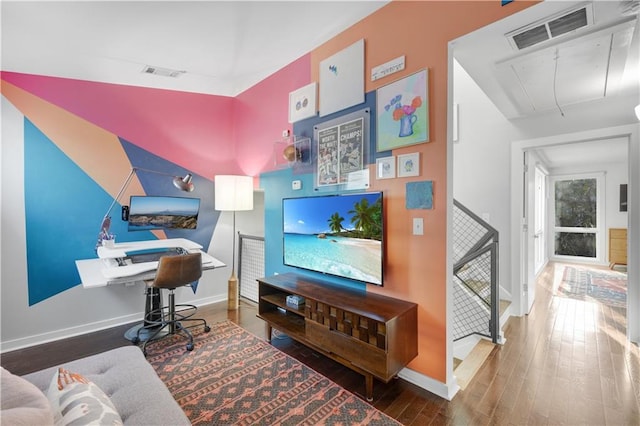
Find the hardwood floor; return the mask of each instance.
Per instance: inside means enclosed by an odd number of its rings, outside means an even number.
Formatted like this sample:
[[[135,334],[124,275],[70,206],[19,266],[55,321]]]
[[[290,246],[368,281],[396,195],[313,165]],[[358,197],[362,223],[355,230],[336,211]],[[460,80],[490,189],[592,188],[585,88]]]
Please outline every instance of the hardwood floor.
[[[495,348],[483,366],[465,390],[458,393],[452,401],[447,401],[400,379],[384,384],[377,381],[374,386],[374,406],[406,425],[479,425],[484,424],[525,425],[595,424],[600,425],[640,425],[640,348],[625,341],[625,310],[552,295],[564,266],[560,264],[550,264],[544,270],[537,285],[536,300],[531,313],[525,317],[512,317],[505,327],[506,344]],[[128,326],[121,327],[3,354],[0,363],[15,374],[23,374],[83,356],[130,344],[122,335]],[[291,340],[286,336],[277,334],[272,341],[275,346],[303,362],[361,397],[364,391],[364,380],[361,376]],[[256,335],[264,338],[264,323],[255,317],[256,305],[243,300],[237,312],[227,312],[226,302],[200,308],[199,315],[212,322],[230,319]]]

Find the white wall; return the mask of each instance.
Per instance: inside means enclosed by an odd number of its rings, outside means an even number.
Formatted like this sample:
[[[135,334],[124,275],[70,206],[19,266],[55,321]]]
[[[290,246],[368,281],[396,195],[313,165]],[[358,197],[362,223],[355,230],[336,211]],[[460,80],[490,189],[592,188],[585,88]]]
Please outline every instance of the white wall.
[[[6,351],[136,321],[142,318],[144,308],[143,285],[127,286],[122,285],[86,290],[79,285],[32,306],[28,306],[24,189],[23,126],[23,115],[2,97],[1,196],[0,255],[0,351]],[[177,301],[199,304],[227,300],[227,280],[230,274],[229,267],[204,272],[196,294],[189,288],[178,289]],[[258,235],[264,235],[264,214],[263,197],[257,192],[254,211],[239,213],[237,219],[238,229]],[[210,244],[209,253],[227,264],[231,262],[231,232],[225,235],[224,230],[227,226],[227,217],[223,213]]]
[[[510,247],[510,143],[520,137],[513,126],[494,105],[457,61],[454,61],[454,103],[458,104],[459,112],[459,140],[453,144],[453,197],[482,218],[488,216],[488,222],[499,231],[499,274],[501,287],[511,294],[510,266],[511,262]]]

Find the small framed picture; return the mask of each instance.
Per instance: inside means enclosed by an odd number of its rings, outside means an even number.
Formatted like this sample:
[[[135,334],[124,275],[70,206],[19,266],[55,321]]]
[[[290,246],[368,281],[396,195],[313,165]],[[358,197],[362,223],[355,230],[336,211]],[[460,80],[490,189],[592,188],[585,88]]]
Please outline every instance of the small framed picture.
[[[415,153],[398,155],[398,177],[404,177],[419,176],[420,172],[419,153],[417,152]]]
[[[293,123],[302,119],[314,116],[317,114],[316,102],[317,84],[315,82],[289,93],[289,123]]]
[[[378,158],[376,161],[376,175],[377,179],[388,179],[396,177],[396,169],[395,156],[389,156],[391,157]]]

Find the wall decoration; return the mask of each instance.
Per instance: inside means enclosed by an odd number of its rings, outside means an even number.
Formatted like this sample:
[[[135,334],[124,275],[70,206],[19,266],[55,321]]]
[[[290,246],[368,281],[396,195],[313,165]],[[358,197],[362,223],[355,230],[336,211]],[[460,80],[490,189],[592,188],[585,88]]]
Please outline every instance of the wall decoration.
[[[376,179],[388,179],[396,177],[396,160],[394,155],[389,157],[379,158],[376,161]]]
[[[420,170],[419,153],[417,152],[415,153],[399,155],[398,158],[398,177],[402,177],[419,176]]]
[[[360,171],[364,166],[364,118],[359,118],[319,130],[317,134],[318,151],[317,172],[317,186],[333,185],[347,183],[349,178],[349,173]]]
[[[428,70],[425,69],[382,87],[377,90],[377,151],[381,152],[429,141]]]
[[[317,109],[316,95],[317,91],[317,83],[314,82],[310,84],[289,93],[289,123],[291,123],[316,115]]]
[[[406,184],[406,209],[433,209],[433,181],[420,181],[418,182],[410,182]]]
[[[405,57],[404,55],[387,62],[381,65],[375,67],[371,69],[371,81],[374,81],[392,74],[400,71],[404,70],[405,66]]]
[[[364,87],[364,38],[330,57],[320,62],[320,68],[319,72],[320,82],[319,94],[320,100],[320,116],[324,116],[364,102],[365,98]]]

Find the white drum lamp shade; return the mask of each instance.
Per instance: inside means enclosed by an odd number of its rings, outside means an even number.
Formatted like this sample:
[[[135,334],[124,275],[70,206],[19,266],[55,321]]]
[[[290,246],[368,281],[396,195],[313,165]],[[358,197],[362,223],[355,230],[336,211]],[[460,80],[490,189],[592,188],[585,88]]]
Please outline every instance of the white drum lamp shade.
[[[250,176],[224,175],[215,176],[215,209],[219,211],[244,211],[253,209],[253,178]]]

